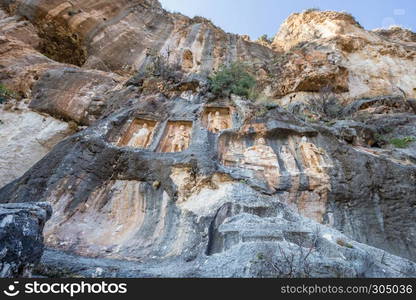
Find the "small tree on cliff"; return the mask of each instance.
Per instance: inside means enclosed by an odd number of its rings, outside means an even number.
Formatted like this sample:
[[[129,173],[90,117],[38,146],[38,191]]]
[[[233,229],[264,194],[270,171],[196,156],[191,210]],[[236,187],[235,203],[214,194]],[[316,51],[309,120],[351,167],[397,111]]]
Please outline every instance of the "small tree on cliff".
[[[227,66],[225,65],[221,66],[218,71],[213,74],[209,79],[211,90],[214,94],[220,97],[228,97],[233,94],[248,98],[255,87],[257,83],[255,77],[250,74],[249,69],[245,64],[238,62],[234,62]]]
[[[270,39],[267,34],[263,34],[265,35],[260,36],[258,40],[258,41],[268,43],[266,44],[271,44],[273,42],[271,37]]]

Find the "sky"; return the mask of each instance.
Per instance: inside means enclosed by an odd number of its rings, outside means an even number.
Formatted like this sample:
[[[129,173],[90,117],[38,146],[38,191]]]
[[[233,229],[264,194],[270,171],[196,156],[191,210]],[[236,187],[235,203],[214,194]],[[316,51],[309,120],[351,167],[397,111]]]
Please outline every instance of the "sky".
[[[329,0],[213,0],[160,0],[164,8],[170,11],[176,11],[191,17],[198,15],[205,17],[211,20],[218,26],[228,32],[240,34],[248,34],[252,39],[256,39],[261,35],[266,34],[270,37],[274,36],[283,22],[291,13],[300,12],[309,8],[318,8],[322,10],[327,10],[346,11],[352,14],[365,29],[387,28],[393,25],[398,25],[416,31],[416,0],[343,0],[339,1]]]

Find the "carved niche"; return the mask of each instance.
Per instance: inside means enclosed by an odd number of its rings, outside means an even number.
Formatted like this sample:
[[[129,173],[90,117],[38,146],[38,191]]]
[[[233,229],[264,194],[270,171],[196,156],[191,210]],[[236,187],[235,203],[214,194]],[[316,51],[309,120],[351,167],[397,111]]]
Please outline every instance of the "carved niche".
[[[193,123],[189,121],[169,121],[166,128],[164,133],[160,144],[158,150],[158,152],[168,153],[173,152],[180,152],[184,151],[189,148],[191,140],[192,127]]]
[[[156,121],[141,119],[134,119],[129,126],[125,132],[121,137],[118,143],[118,146],[123,147],[128,147],[141,148],[145,149],[149,147],[152,141],[154,133],[154,130],[157,124]]]
[[[232,127],[232,123],[231,114],[230,108],[226,107],[206,107],[204,111],[202,121],[205,127],[211,132],[217,134],[224,130],[228,129]]]
[[[240,139],[232,139],[226,143],[222,150],[222,162],[225,166],[236,167],[252,170],[261,179],[267,182],[271,188],[275,188],[279,185],[280,172],[280,168],[277,155],[271,147],[267,143],[266,139],[262,137],[257,137],[254,142],[254,145],[247,147],[244,140]]]

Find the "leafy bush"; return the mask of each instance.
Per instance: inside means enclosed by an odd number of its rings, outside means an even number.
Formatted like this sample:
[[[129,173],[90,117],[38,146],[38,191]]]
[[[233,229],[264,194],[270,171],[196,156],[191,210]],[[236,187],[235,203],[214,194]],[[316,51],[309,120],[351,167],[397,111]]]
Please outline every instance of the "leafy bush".
[[[211,90],[215,95],[224,97],[228,97],[233,94],[247,98],[249,98],[257,83],[255,77],[251,75],[247,66],[239,62],[234,62],[228,66],[222,65],[218,71],[213,74],[209,79]]]
[[[414,137],[406,137],[401,139],[399,138],[395,138],[391,140],[390,139],[390,143],[396,147],[397,148],[408,148],[411,143],[416,142],[416,138]]]

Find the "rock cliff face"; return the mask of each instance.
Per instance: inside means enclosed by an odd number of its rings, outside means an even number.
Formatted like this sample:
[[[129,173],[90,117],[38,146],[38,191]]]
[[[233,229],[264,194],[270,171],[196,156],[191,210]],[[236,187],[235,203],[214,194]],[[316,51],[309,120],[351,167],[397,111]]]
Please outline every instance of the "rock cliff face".
[[[416,96],[415,83],[415,49],[414,34],[405,30],[396,28],[389,30],[371,32],[364,29],[349,14],[334,12],[310,11],[291,15],[281,27],[272,44],[273,48],[279,51],[284,51],[289,58],[282,59],[285,63],[285,69],[289,68],[293,75],[285,79],[298,80],[298,76],[305,76],[308,84],[304,83],[288,92],[315,92],[326,85],[332,85],[334,90],[342,94],[346,101],[362,98],[369,98],[384,95],[399,95],[411,98]]]
[[[284,23],[271,45],[250,42],[247,38],[225,33],[206,19],[186,17],[164,11],[157,1],[16,1],[2,0],[0,39],[0,83],[15,93],[1,108],[1,150],[6,154],[2,159],[0,202],[9,203],[45,201],[52,204],[54,212],[44,231],[48,247],[90,257],[86,266],[101,266],[107,276],[294,277],[415,277],[416,245],[416,145],[410,137],[416,136],[415,95],[414,34],[401,29],[369,32],[360,27],[350,15],[340,13],[311,11],[293,15]],[[219,98],[210,93],[207,76],[220,65],[242,59],[253,66],[261,93],[272,98],[266,105],[235,96]],[[307,111],[326,89],[342,100],[341,118],[330,120],[323,119],[312,121],[297,114],[296,106]],[[94,276],[94,272],[81,266],[72,258],[55,251],[48,251],[42,262],[47,268],[62,265],[83,276]],[[407,145],[397,149],[387,142],[396,138]],[[161,57],[168,63],[161,68]]]
[[[45,203],[33,203],[29,204],[0,204],[0,278],[8,277],[13,278],[31,276],[33,269],[40,261],[44,249],[42,232],[45,224],[51,215],[51,208],[49,204]]]

